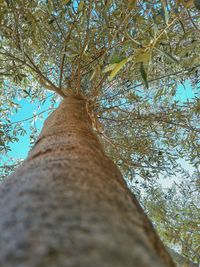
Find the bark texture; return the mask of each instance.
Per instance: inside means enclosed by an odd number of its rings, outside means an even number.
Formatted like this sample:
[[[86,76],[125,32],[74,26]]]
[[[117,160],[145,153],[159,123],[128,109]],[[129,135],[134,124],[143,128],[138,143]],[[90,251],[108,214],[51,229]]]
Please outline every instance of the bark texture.
[[[0,189],[0,266],[5,267],[148,267],[170,267],[174,266],[173,262],[159,239],[152,226],[133,195],[129,191],[116,165],[106,156],[101,144],[93,131],[89,117],[86,110],[86,101],[80,97],[71,96],[63,100],[58,109],[52,113],[45,123],[42,131],[34,147],[25,161],[15,173],[5,180]]]

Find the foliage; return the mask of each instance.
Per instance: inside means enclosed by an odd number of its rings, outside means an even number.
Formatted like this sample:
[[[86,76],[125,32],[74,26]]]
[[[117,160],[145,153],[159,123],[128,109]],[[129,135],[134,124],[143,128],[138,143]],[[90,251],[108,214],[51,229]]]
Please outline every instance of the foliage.
[[[186,259],[190,259],[199,265],[200,261],[200,256],[199,215],[199,206],[200,198],[199,194],[200,188],[200,178],[199,173],[197,170],[191,178],[186,173],[179,183],[174,182],[171,188],[163,190],[158,183],[153,183],[148,186],[141,201],[143,204],[163,240],[168,246],[174,248],[179,251],[181,255],[185,256]],[[188,180],[184,180],[187,176]]]
[[[0,183],[2,182],[4,178],[5,178],[9,175],[21,164],[22,160],[18,159],[18,160],[11,158],[9,158],[9,166],[6,162],[5,163],[3,159],[2,162],[2,166],[0,166]]]
[[[178,159],[185,158],[196,168],[199,162],[198,138],[199,138],[198,116],[200,104],[197,93],[199,82],[200,48],[198,39],[200,34],[199,21],[199,1],[173,0],[102,0],[98,1],[90,0],[61,0],[0,0],[0,22],[1,26],[0,49],[0,59],[1,63],[0,76],[1,89],[0,94],[1,119],[0,126],[0,150],[5,156],[9,149],[9,143],[15,141],[25,134],[26,129],[23,124],[30,119],[14,122],[10,119],[13,113],[20,110],[20,99],[27,99],[32,103],[36,102],[41,107],[50,100],[50,107],[33,115],[31,129],[31,140],[34,141],[38,132],[34,124],[34,118],[52,110],[61,97],[65,97],[72,93],[82,93],[87,99],[88,105],[94,128],[101,137],[105,145],[107,152],[116,162],[129,182],[137,182],[139,176],[146,183],[149,191],[148,198],[143,201],[163,237],[167,228],[168,235],[175,235],[180,229],[175,223],[179,218],[185,222],[193,208],[190,204],[183,208],[183,204],[173,206],[165,197],[176,200],[178,192],[172,191],[165,193],[155,185],[151,187],[161,175],[169,177],[182,172]],[[193,98],[179,101],[180,85],[191,84],[193,92]],[[155,196],[165,206],[161,206],[163,217],[159,219],[153,212]],[[172,221],[170,217],[174,209],[181,214]],[[190,228],[189,223],[185,223],[182,239],[186,239],[186,230]],[[1,169],[3,178],[12,167]],[[164,229],[163,216],[167,216],[168,227]],[[194,255],[186,250],[185,255],[194,259]],[[181,186],[184,191],[188,184],[184,182]],[[190,193],[187,198],[193,200]],[[165,237],[165,241],[169,241],[170,237]]]

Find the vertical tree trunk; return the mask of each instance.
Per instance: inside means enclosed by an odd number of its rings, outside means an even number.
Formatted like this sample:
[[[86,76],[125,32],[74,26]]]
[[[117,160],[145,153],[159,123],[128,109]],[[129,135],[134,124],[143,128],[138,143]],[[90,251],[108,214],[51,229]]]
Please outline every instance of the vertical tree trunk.
[[[145,267],[150,266],[154,267],[175,266],[137,202],[128,189],[117,167],[105,154],[101,144],[93,131],[86,109],[85,99],[72,96],[63,100],[58,109],[52,113],[46,122],[37,142],[20,168],[4,182],[0,189],[0,267]]]

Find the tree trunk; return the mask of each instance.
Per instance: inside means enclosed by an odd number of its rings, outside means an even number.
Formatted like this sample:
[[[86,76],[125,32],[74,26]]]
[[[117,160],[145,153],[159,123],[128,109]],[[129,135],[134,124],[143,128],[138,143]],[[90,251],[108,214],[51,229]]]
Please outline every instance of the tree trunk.
[[[174,266],[173,262],[159,239],[152,226],[133,195],[127,187],[116,165],[106,156],[103,148],[92,128],[90,120],[86,110],[86,101],[80,97],[71,96],[64,99],[57,110],[53,112],[45,122],[43,129],[35,145],[22,165],[1,185],[0,193],[0,266],[5,267],[145,267],[150,266],[155,267]]]

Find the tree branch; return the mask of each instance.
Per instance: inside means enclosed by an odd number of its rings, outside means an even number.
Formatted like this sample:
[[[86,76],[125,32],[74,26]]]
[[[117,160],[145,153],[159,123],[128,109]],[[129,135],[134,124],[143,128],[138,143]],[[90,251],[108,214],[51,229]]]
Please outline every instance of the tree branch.
[[[198,65],[184,69],[183,70],[177,71],[173,73],[171,73],[158,77],[148,80],[148,84],[165,78],[177,75],[187,71],[188,72],[192,71],[192,70],[197,68],[200,67],[200,64],[198,64]],[[117,93],[109,98],[110,99],[108,100],[112,99],[117,96],[123,93],[128,92],[133,89],[137,88],[145,84],[142,82],[133,86],[131,86],[128,88],[122,91]],[[108,99],[108,97],[105,96],[105,97],[100,100]]]
[[[62,86],[63,72],[65,60],[67,47],[68,43],[70,39],[71,33],[73,29],[75,26],[76,21],[75,20],[72,24],[70,29],[65,39],[64,44],[65,42],[64,48],[62,53],[63,53],[60,66],[60,74],[59,83],[59,87],[61,90]]]

